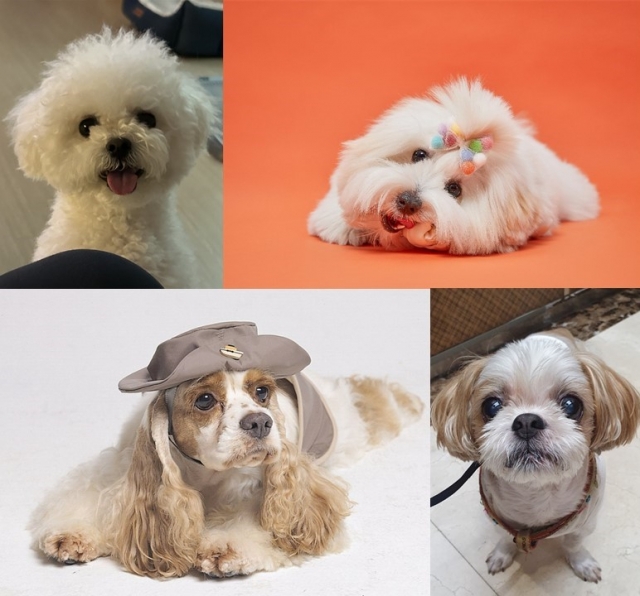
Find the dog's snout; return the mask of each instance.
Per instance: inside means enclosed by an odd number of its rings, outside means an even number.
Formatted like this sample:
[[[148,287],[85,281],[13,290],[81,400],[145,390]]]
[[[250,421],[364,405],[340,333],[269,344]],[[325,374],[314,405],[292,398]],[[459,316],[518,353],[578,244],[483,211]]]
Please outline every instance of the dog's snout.
[[[119,137],[117,138],[113,138],[108,141],[106,148],[110,156],[114,158],[122,160],[126,158],[130,153],[132,148],[132,144],[130,140],[126,138]]]
[[[395,200],[397,209],[404,215],[412,215],[418,211],[422,206],[422,201],[416,191],[412,190],[410,191],[404,191],[398,194]]]
[[[527,413],[518,415],[514,420],[512,424],[512,430],[522,439],[528,440],[536,436],[538,432],[546,428],[546,425],[543,419],[539,415]]]
[[[265,413],[254,413],[246,416],[240,421],[240,427],[254,438],[261,439],[269,435],[271,429],[274,421]]]

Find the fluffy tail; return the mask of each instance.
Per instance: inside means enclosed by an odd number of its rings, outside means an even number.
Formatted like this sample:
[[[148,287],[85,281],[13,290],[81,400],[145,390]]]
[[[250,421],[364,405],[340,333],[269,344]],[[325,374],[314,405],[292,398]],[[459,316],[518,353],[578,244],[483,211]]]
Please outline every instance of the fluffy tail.
[[[569,176],[575,181],[564,198],[561,206],[560,219],[566,221],[580,221],[592,219],[598,216],[600,209],[598,191],[585,175],[575,166],[564,162],[563,165],[567,170],[568,175],[564,179],[570,179]]]

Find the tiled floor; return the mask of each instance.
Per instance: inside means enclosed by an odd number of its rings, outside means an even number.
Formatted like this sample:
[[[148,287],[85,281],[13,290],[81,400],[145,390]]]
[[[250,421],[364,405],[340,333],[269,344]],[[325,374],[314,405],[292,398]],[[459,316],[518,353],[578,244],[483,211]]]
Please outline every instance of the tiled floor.
[[[593,594],[623,596],[640,594],[640,438],[636,438],[631,444],[602,454],[608,468],[605,500],[596,531],[587,539],[585,545],[601,565],[603,580],[597,585],[583,582],[575,576],[562,557],[558,541],[547,540],[528,556],[519,554],[510,569],[491,577],[486,570],[485,559],[501,535],[485,514],[480,504],[476,475],[455,495],[431,510],[431,596],[480,596],[495,594],[502,596],[571,595]],[[596,335],[587,341],[587,346],[640,389],[640,312]],[[463,473],[469,463],[457,461],[437,448],[432,432],[431,443],[431,490],[433,494],[447,487]]]

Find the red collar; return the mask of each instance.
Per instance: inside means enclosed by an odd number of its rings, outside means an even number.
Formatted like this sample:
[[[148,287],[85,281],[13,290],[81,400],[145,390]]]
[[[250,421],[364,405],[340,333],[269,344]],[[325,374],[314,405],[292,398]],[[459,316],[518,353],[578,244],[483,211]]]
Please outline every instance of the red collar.
[[[586,507],[590,501],[593,490],[597,485],[597,478],[595,456],[592,454],[590,459],[587,480],[583,491],[585,494],[583,500],[576,510],[552,524],[546,526],[535,528],[522,528],[518,530],[514,529],[503,521],[493,512],[488,503],[482,487],[482,466],[480,470],[479,480],[481,501],[486,512],[496,524],[500,526],[512,535],[514,542],[520,550],[529,553],[536,547],[539,540],[549,537],[576,518]]]

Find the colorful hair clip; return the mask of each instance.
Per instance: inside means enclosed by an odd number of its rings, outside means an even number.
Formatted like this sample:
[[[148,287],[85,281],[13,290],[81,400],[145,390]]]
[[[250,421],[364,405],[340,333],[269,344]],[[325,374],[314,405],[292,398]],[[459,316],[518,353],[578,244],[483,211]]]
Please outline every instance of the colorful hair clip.
[[[481,138],[467,140],[463,135],[459,126],[454,121],[448,126],[442,123],[438,128],[438,134],[433,136],[431,140],[431,149],[448,151],[456,148],[460,148],[460,167],[465,175],[470,175],[485,164],[487,160],[485,153],[493,147],[493,140],[491,136],[485,136]]]

